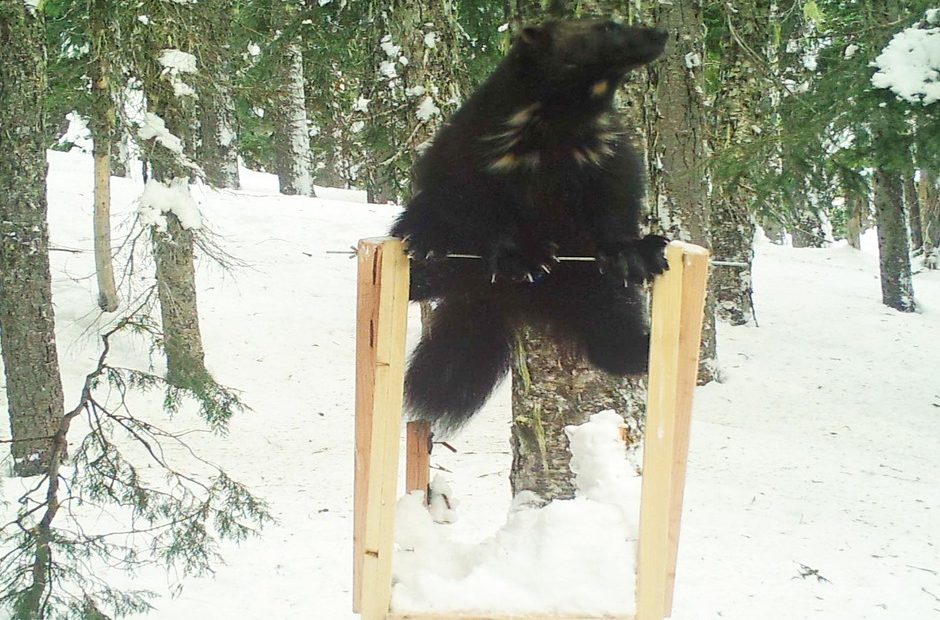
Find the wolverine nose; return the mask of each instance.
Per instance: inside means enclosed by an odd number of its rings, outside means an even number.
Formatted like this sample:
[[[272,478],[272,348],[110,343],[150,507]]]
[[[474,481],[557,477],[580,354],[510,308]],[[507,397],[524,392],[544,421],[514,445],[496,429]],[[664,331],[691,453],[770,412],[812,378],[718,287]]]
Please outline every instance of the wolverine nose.
[[[660,44],[664,44],[668,39],[669,34],[666,30],[660,29],[651,29],[651,37],[653,41]]]

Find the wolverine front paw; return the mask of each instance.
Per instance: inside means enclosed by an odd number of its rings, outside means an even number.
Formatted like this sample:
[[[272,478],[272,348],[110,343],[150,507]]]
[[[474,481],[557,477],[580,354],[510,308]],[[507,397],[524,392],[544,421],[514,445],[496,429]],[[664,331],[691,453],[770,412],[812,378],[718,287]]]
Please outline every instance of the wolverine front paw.
[[[449,252],[448,246],[439,240],[433,240],[425,236],[411,235],[406,235],[402,237],[406,252],[411,259],[418,261],[424,261],[442,258],[446,257]]]
[[[603,245],[597,255],[598,267],[602,273],[608,273],[625,281],[638,283],[652,280],[656,276],[668,270],[668,265],[664,252],[665,246],[669,243],[667,238],[657,235],[648,235],[641,239],[613,242]]]
[[[488,248],[483,257],[487,262],[492,283],[499,279],[517,282],[536,283],[551,273],[558,261],[556,254],[558,246],[554,243],[550,243],[539,251],[534,253],[524,253],[517,243],[508,238],[500,238]]]

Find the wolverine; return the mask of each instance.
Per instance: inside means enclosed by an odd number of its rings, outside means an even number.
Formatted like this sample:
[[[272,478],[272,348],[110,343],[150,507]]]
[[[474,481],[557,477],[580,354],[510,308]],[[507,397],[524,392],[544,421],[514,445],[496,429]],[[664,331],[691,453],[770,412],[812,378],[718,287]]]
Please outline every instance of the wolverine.
[[[641,159],[632,146],[613,106],[614,94],[627,73],[660,57],[668,36],[663,30],[622,25],[614,20],[552,21],[524,28],[499,66],[445,124],[414,167],[414,195],[390,231],[404,240],[412,259],[412,300],[437,300],[429,328],[412,355],[406,375],[405,402],[413,418],[433,422],[440,432],[457,429],[479,410],[510,366],[515,331],[522,325],[541,325],[555,338],[576,347],[595,366],[616,376],[646,372],[649,340],[645,308],[636,285],[666,270],[663,236],[641,235],[641,214],[645,183]],[[558,257],[594,257],[596,261],[566,261]],[[449,254],[479,255],[482,259],[448,258]]]

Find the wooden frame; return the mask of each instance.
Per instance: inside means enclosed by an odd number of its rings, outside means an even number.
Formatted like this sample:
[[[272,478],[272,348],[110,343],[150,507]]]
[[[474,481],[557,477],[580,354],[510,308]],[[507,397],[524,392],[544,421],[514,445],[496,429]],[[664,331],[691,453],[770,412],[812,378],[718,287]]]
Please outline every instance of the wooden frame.
[[[354,563],[353,608],[365,620],[592,620],[613,616],[576,617],[572,616],[486,614],[390,613],[394,521],[397,489],[407,322],[409,264],[399,240],[390,238],[360,240],[358,251],[358,282],[354,521]],[[636,616],[616,620],[662,620],[671,615],[687,458],[692,399],[696,382],[709,256],[705,248],[674,241],[666,249],[670,270],[656,279],[653,289],[649,388],[640,515],[636,591]],[[430,428],[425,424],[409,423],[406,441],[406,491],[428,489]]]

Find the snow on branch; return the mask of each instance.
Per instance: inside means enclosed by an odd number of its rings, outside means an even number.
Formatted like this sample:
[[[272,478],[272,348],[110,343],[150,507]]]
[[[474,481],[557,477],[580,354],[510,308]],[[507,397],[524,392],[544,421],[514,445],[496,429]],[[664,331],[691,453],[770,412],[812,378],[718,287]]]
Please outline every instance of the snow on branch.
[[[173,213],[178,218],[181,225],[184,229],[198,229],[202,227],[202,217],[198,207],[190,192],[188,178],[173,178],[168,185],[152,178],[147,181],[143,193],[139,199],[138,215],[145,226],[154,226],[160,231],[165,231],[167,226],[166,213]]]
[[[889,89],[902,99],[911,103],[920,103],[926,106],[940,99],[940,27],[923,27],[925,24],[918,24],[895,35],[871,65],[878,68],[870,81],[875,87]],[[939,22],[937,9],[926,12],[926,24],[935,24]]]

